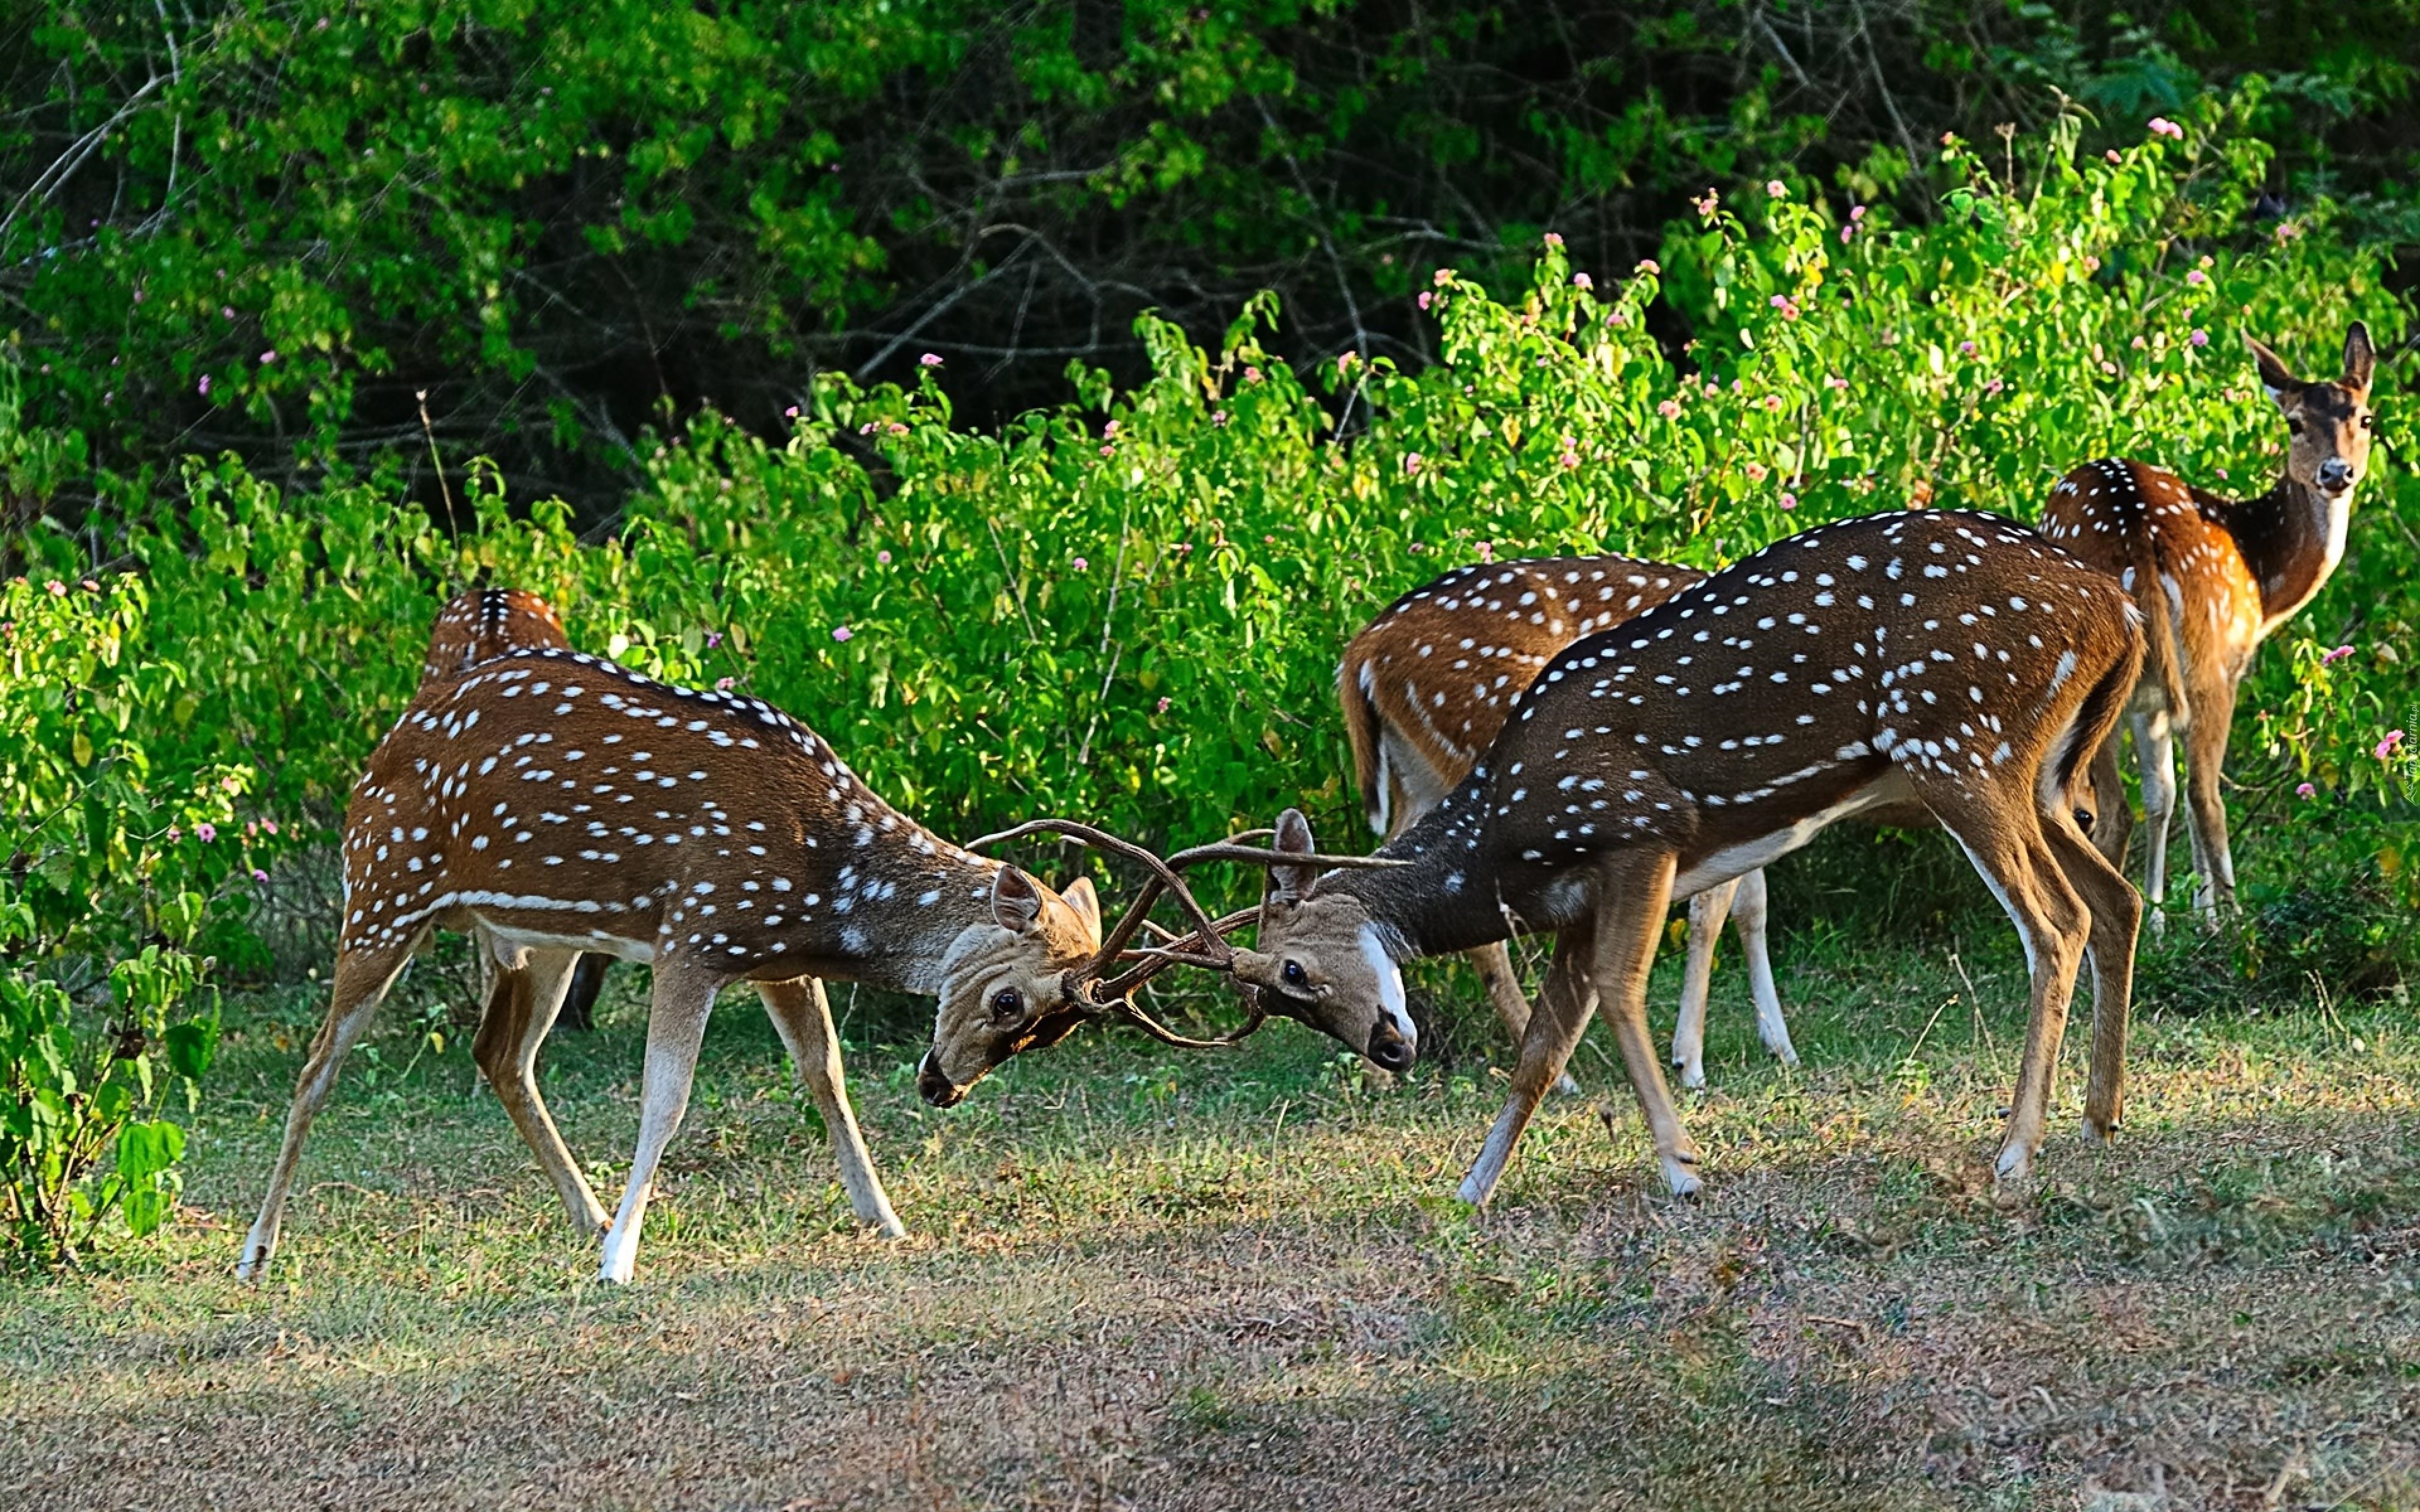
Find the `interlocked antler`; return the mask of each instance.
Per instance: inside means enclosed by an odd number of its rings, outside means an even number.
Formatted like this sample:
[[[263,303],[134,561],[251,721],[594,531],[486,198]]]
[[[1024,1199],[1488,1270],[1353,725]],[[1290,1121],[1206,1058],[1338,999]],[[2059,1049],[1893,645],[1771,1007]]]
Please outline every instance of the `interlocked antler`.
[[[1106,936],[1095,957],[1068,974],[1068,995],[1099,1012],[1114,1014],[1162,1042],[1184,1049],[1223,1048],[1239,1042],[1266,1022],[1258,992],[1239,985],[1233,977],[1233,951],[1225,937],[1259,915],[1254,907],[1212,919],[1187,885],[1181,873],[1192,865],[1210,860],[1233,860],[1267,865],[1280,863],[1330,867],[1388,867],[1405,863],[1372,857],[1280,852],[1242,842],[1271,836],[1267,829],[1244,831],[1222,841],[1185,850],[1164,859],[1147,848],[1082,822],[1045,817],[973,841],[967,848],[975,850],[1034,834],[1053,833],[1140,863],[1150,873],[1140,894]],[[1249,1016],[1240,1027],[1207,1040],[1180,1035],[1140,1009],[1133,995],[1148,980],[1175,964],[1192,964],[1223,976],[1249,1001]],[[1150,923],[1147,917],[1163,894],[1172,894],[1196,926],[1181,937]],[[1131,940],[1146,928],[1168,943],[1136,947]],[[1114,978],[1106,973],[1120,961],[1134,963]]]

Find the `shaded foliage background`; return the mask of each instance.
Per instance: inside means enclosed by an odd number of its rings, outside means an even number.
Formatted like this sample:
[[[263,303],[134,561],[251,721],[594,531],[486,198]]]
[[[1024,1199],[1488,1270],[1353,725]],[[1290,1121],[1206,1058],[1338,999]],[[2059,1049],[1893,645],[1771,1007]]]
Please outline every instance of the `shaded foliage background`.
[[[1264,287],[1290,312],[1273,355],[1301,364],[1349,350],[1417,363],[1436,354],[1414,299],[1438,265],[1500,283],[1525,267],[1542,229],[1564,235],[1575,268],[1618,270],[1654,249],[1691,194],[1770,175],[1873,201],[1937,164],[1942,131],[2040,126],[2070,98],[2090,113],[2086,147],[2124,140],[2212,87],[2240,88],[2248,125],[2279,147],[2250,213],[2285,216],[2329,193],[2379,234],[2409,236],[2420,122],[2408,105],[2420,32],[2414,1],[2008,5],[2004,0],[1530,0],[1521,5],[1397,0],[870,0],[659,7],[651,0],[191,0],[189,4],[16,7],[0,32],[0,335],[39,377],[30,418],[87,436],[106,471],[132,476],[184,453],[231,450],[281,482],[393,461],[434,505],[428,455],[495,457],[515,495],[561,494],[584,522],[611,512],[636,476],[643,428],[709,407],[768,437],[826,371],[896,379],[931,350],[962,413],[986,421],[1064,397],[1071,357],[1137,381],[1148,366],[1132,317],[1155,308],[1203,341]],[[59,499],[19,490],[9,508],[81,508],[112,486],[77,470]],[[1660,336],[1685,338],[1686,313],[1660,310]],[[1923,191],[1900,195],[1909,216],[1932,213]]]

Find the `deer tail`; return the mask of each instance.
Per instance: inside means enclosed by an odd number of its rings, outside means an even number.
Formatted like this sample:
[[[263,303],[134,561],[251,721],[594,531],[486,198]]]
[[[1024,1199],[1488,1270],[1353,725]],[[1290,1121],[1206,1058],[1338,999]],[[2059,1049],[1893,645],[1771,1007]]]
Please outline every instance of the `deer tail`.
[[[2134,598],[2145,613],[2145,670],[2159,680],[2168,706],[2170,726],[2179,732],[2188,727],[2192,713],[2182,675],[2182,659],[2177,640],[2176,609],[2159,569],[2156,551],[2146,520],[2131,532],[2134,563]]]
[[[1355,779],[1362,800],[1364,815],[1373,831],[1382,836],[1389,833],[1391,796],[1382,741],[1381,716],[1374,700],[1375,671],[1371,660],[1356,647],[1349,647],[1339,671],[1339,696],[1353,760]]]

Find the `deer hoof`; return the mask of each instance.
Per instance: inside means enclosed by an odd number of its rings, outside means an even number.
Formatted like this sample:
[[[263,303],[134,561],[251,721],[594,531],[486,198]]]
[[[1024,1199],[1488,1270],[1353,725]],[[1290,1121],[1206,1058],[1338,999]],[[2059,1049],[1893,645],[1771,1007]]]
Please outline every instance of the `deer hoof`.
[[[2011,1142],[2003,1149],[1995,1163],[1994,1175],[1996,1180],[2003,1182],[2014,1182],[2024,1180],[2029,1174],[2034,1152],[2023,1142]]]
[[[1666,1156],[1660,1162],[1670,1194],[1676,1197],[1694,1200],[1700,1196],[1702,1183],[1693,1169],[1694,1161],[1685,1161],[1678,1157]]]

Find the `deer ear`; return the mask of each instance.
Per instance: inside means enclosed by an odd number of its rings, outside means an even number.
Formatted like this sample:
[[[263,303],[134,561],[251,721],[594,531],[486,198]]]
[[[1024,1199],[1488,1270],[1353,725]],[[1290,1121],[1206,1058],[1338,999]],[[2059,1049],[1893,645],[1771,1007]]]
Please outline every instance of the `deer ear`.
[[[2344,387],[2357,391],[2366,396],[2371,385],[2377,360],[2377,351],[2365,323],[2355,320],[2350,329],[2345,342],[2342,383]]]
[[[2247,335],[2245,341],[2255,359],[2257,371],[2269,396],[2282,406],[2289,400],[2299,400],[2304,384],[2287,367],[2275,353],[2257,339]]]
[[[1315,868],[1305,865],[1277,864],[1270,867],[1264,901],[1295,902],[1311,894],[1315,879]],[[1289,808],[1280,814],[1276,824],[1272,850],[1280,854],[1310,855],[1317,850],[1307,818],[1296,809]]]
[[[1024,934],[1034,927],[1042,910],[1042,896],[1032,880],[1016,866],[1005,866],[996,874],[992,890],[992,906],[996,922],[1013,933]]]
[[[1102,920],[1099,902],[1093,884],[1088,877],[1079,876],[1061,892],[1062,899],[1077,916],[1091,948],[1097,949],[1102,941]]]

